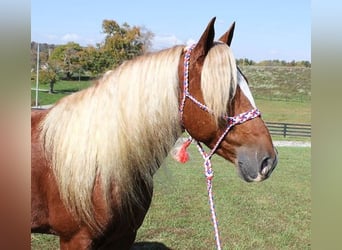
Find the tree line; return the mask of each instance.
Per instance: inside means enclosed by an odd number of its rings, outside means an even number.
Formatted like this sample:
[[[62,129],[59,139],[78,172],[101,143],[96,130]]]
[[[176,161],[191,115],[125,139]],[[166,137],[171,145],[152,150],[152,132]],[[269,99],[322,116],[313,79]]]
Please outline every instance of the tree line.
[[[265,60],[258,62],[253,61],[246,58],[242,58],[244,59],[238,59],[236,60],[238,65],[247,66],[278,66],[297,67],[311,67],[311,63],[308,61],[303,60],[301,61],[297,61],[293,60],[289,62],[288,62],[284,60],[277,60],[279,59],[273,60]]]

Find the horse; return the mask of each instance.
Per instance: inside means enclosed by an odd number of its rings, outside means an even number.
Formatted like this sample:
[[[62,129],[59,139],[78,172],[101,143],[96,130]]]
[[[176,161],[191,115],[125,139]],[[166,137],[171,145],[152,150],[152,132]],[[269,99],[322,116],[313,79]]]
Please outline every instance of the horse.
[[[197,43],[190,48],[183,45],[177,45],[160,51],[142,55],[126,62],[107,73],[90,87],[62,98],[51,108],[44,110],[32,110],[31,115],[31,232],[59,235],[61,249],[130,249],[135,240],[138,229],[142,224],[150,205],[153,192],[153,176],[179,137],[186,131],[196,140],[203,143],[222,157],[235,165],[238,173],[247,182],[262,181],[268,178],[277,164],[277,153],[268,130],[256,106],[244,75],[237,66],[230,46],[234,31],[235,22],[218,41],[214,41],[215,16],[208,24]],[[233,124],[232,120],[248,116]]]

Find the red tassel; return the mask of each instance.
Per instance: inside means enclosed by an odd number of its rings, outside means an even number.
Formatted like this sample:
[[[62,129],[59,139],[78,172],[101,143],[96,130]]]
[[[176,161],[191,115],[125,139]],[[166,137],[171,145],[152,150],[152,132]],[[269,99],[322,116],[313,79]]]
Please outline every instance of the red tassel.
[[[189,159],[189,153],[187,151],[188,146],[192,143],[191,142],[190,140],[186,140],[188,141],[184,142],[180,149],[178,153],[178,161],[182,163],[186,163]]]
[[[180,146],[178,145],[175,146],[171,152],[171,154],[175,160],[181,163],[186,163],[189,159],[190,157],[188,152],[187,151],[188,146],[191,144],[191,139],[186,139]],[[179,144],[179,141],[178,143],[175,144]]]

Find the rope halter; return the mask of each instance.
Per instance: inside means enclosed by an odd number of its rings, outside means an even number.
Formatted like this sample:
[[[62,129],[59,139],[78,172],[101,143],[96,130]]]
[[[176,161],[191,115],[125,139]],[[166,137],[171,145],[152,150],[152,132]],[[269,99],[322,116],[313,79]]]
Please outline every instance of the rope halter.
[[[211,163],[211,158],[232,127],[238,124],[240,124],[260,116],[261,115],[260,111],[256,108],[248,111],[237,115],[233,117],[226,116],[222,117],[227,121],[227,127],[217,141],[214,146],[209,153],[206,153],[202,146],[200,142],[195,140],[190,136],[188,140],[189,142],[193,141],[196,143],[199,153],[201,154],[204,161],[204,172],[206,177],[207,183],[207,188],[210,208],[214,230],[217,249],[221,249],[221,245],[220,240],[218,226],[215,209],[213,196],[212,189],[213,171]],[[185,48],[184,65],[183,96],[179,110],[181,118],[182,124],[184,124],[183,120],[184,108],[187,97],[188,98],[203,110],[209,113],[212,113],[210,109],[204,104],[199,101],[193,96],[189,93],[189,74],[190,56],[192,51],[195,46],[195,44],[190,47]]]

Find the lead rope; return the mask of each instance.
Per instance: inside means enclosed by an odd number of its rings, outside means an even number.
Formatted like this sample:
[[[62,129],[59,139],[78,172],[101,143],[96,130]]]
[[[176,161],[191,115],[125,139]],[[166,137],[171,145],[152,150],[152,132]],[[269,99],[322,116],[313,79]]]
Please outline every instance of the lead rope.
[[[191,144],[191,141],[195,141],[199,152],[204,160],[204,173],[206,177],[208,197],[209,201],[210,209],[214,230],[217,249],[221,250],[221,244],[218,226],[218,223],[215,210],[214,200],[212,188],[212,182],[214,175],[211,162],[211,158],[231,128],[235,125],[240,124],[244,122],[262,115],[258,109],[253,109],[251,110],[240,114],[234,117],[225,116],[224,119],[227,119],[228,125],[212,149],[209,154],[205,152],[200,142],[195,140],[190,136],[181,148],[182,151],[185,151],[187,147]],[[195,45],[190,46],[192,47],[185,48],[184,65],[183,95],[179,111],[180,112],[181,120],[182,121],[183,114],[186,98],[188,98],[198,105],[201,109],[207,112],[211,113],[209,108],[205,105],[200,102],[194,97],[189,93],[189,70],[190,56],[191,52]]]
[[[185,163],[187,161],[182,161],[182,160],[185,154],[187,158],[186,148],[192,143],[190,142],[194,141],[195,142],[198,150],[204,160],[204,174],[206,178],[208,197],[213,226],[214,230],[215,238],[217,249],[221,249],[221,246],[219,234],[218,223],[215,210],[214,200],[212,188],[213,172],[213,171],[210,158],[212,154],[207,154],[199,141],[197,141],[190,136],[189,137],[183,144],[180,149],[178,153],[179,154],[175,159],[181,163]]]
[[[210,209],[214,230],[215,238],[217,249],[221,250],[221,243],[219,234],[218,223],[216,215],[213,195],[212,188],[213,171],[211,165],[210,159],[213,153],[213,151],[208,156],[200,143],[201,142],[196,141],[197,147],[204,160],[204,172],[206,177],[207,187],[208,196]],[[184,58],[184,68],[183,97],[180,108],[181,121],[182,119],[183,113],[186,97],[190,98],[193,101],[201,108],[209,112],[208,108],[204,105],[198,101],[192,96],[190,95],[188,87],[189,81],[188,82],[189,72],[189,68],[190,56],[191,52],[195,45],[193,45],[187,49]],[[188,141],[185,143],[188,147],[193,139],[194,138],[189,137]]]
[[[213,225],[216,244],[217,249],[221,250],[221,244],[218,225],[218,221],[216,215],[213,193],[212,188],[212,182],[214,175],[213,176],[214,173],[212,167],[210,158],[211,156],[207,154],[204,150],[202,146],[198,141],[196,144],[198,149],[204,160],[204,172],[206,177],[207,187],[208,196],[209,204],[212,220]]]

